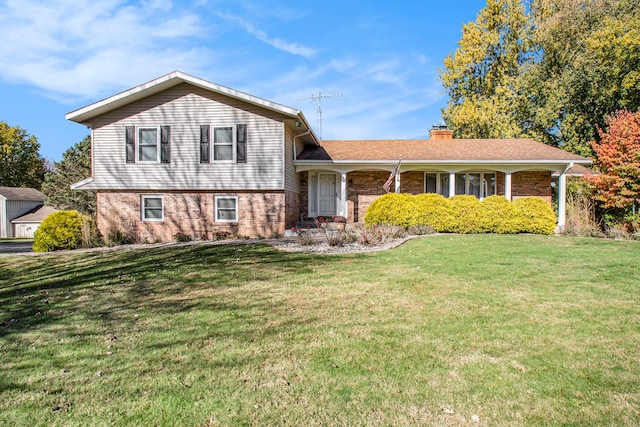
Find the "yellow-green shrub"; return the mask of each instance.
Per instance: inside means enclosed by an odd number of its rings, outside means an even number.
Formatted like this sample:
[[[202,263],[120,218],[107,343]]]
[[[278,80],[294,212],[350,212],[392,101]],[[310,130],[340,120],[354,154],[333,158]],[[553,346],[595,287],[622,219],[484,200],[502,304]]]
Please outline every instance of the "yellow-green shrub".
[[[456,195],[450,199],[453,212],[453,226],[450,231],[463,234],[474,233],[480,233],[484,232],[483,225],[484,221],[483,214],[480,204],[481,203],[475,196],[467,195]]]
[[[375,225],[398,225],[406,228],[410,226],[414,208],[414,197],[408,194],[404,194],[388,193],[375,200],[369,207],[366,212],[364,220],[367,227]]]
[[[509,202],[504,196],[495,195],[485,198],[481,203],[483,226],[483,232],[503,234],[515,234],[520,232],[521,226],[521,221],[519,218],[519,213],[511,202]]]
[[[524,197],[526,198],[517,199],[512,203],[519,215],[521,222],[520,232],[539,234],[553,234],[555,229],[556,221],[556,217],[549,203],[538,197]]]
[[[397,225],[405,228],[427,226],[437,232],[514,234],[519,233],[553,234],[557,218],[548,203],[537,197],[529,197],[510,202],[498,195],[488,197],[481,202],[476,197],[468,195],[457,195],[451,198],[446,198],[438,194],[428,193],[416,195],[390,193],[379,198],[371,204],[365,216],[365,226],[382,225]]]
[[[81,246],[83,237],[83,224],[89,220],[89,217],[74,210],[55,212],[47,216],[43,221],[41,225],[35,232],[34,237],[33,250],[36,252],[44,252],[77,248]]]
[[[453,214],[453,210],[450,199],[446,198],[441,195],[433,193],[425,193],[414,196],[414,209],[411,222],[411,226],[429,226],[438,232],[446,232],[451,231],[454,221]]]

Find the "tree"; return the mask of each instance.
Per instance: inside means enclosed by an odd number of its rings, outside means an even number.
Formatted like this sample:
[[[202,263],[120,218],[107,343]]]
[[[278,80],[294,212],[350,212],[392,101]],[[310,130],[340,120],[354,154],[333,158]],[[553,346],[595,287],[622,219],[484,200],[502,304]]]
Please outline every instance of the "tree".
[[[596,163],[601,173],[591,178],[596,190],[595,198],[603,203],[605,208],[627,208],[640,202],[640,112],[633,113],[627,110],[621,110],[606,119],[607,131],[599,130],[600,139],[591,142],[594,151],[597,155]]]
[[[15,187],[28,187],[40,189],[44,178],[45,164],[43,159],[39,153],[40,145],[35,136],[29,134],[18,126],[12,127],[0,120],[0,186]]]
[[[440,70],[439,77],[449,95],[449,101],[447,107],[443,109],[443,116],[447,124],[452,128],[456,137],[481,138],[522,136],[526,133],[519,124],[518,78],[528,60],[529,26],[526,10],[519,0],[487,0],[487,6],[480,11],[475,22],[464,24],[458,49],[444,60],[444,69]]]
[[[96,201],[96,196],[95,192],[87,191],[71,190],[70,186],[75,183],[85,179],[91,176],[91,141],[90,136],[86,136],[83,140],[66,150],[63,154],[63,159],[59,162],[54,162],[54,170],[46,173],[42,191],[46,198],[46,204],[61,210],[77,210],[83,214],[93,215],[95,211]]]
[[[447,107],[443,111],[444,119],[458,137],[514,137],[525,136],[587,156],[593,154],[589,142],[600,138],[597,129],[605,127],[605,117],[624,107],[634,111],[640,107],[640,2],[634,0],[488,0],[485,8],[481,10],[475,22],[464,25],[462,38],[455,53],[445,59],[440,78],[450,97]]]
[[[529,98],[528,115],[542,141],[554,144],[561,144],[565,149],[587,156],[592,154],[589,142],[600,137],[597,129],[605,127],[605,118],[621,108],[637,109],[640,105],[640,3],[634,0],[532,0],[531,5],[531,17],[534,27],[532,45],[536,58],[522,79],[522,88]]]

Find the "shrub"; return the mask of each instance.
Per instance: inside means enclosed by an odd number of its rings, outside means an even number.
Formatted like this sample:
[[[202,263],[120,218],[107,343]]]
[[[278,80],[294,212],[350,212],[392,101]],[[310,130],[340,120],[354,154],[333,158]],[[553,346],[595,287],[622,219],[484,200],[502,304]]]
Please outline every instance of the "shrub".
[[[453,223],[451,227],[448,231],[464,234],[473,233],[480,233],[484,232],[483,225],[486,222],[483,217],[483,212],[481,208],[481,203],[475,196],[467,195],[456,195],[450,199],[453,213]]]
[[[556,217],[550,205],[545,201],[538,197],[526,197],[514,200],[513,205],[519,214],[520,224],[520,232],[539,234],[554,234],[556,222]]]
[[[518,218],[519,213],[511,202],[510,202],[503,196],[496,195],[485,198],[481,203],[482,215],[482,232],[505,234],[514,234],[520,232],[520,222]]]
[[[420,226],[427,226],[438,232],[444,232],[451,231],[454,222],[451,200],[441,195],[433,193],[426,193],[414,196],[414,209],[411,223],[409,228]]]
[[[405,227],[412,225],[412,218],[414,210],[414,196],[407,194],[388,193],[375,200],[368,208],[364,219],[366,227],[377,225],[395,225]]]
[[[45,252],[59,250],[75,249],[81,246],[83,241],[83,224],[91,221],[89,217],[73,210],[55,212],[47,216],[43,221],[41,225],[36,231],[34,237],[33,250],[36,252]]]
[[[177,242],[188,242],[192,240],[192,237],[181,232],[179,232],[174,235],[174,240]]]
[[[523,232],[541,234],[553,234],[556,222],[555,214],[548,203],[539,197],[528,197],[509,202],[502,196],[495,195],[488,197],[482,202],[472,195],[457,195],[449,199],[437,194],[422,194],[414,196],[406,194],[391,194],[382,196],[371,204],[365,216],[366,230],[360,235],[365,244],[377,239],[378,230],[371,227],[396,226],[415,234],[422,234],[423,226],[426,232],[485,233],[513,234]]]

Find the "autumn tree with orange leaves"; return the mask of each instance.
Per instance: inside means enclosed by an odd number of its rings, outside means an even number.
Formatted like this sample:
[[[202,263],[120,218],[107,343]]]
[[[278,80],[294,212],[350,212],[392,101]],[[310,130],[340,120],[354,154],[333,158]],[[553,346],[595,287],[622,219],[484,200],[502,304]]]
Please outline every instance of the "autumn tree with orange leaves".
[[[640,201],[640,111],[634,113],[627,110],[621,110],[606,119],[607,130],[599,130],[601,141],[591,141],[591,145],[596,155],[596,165],[601,173],[590,178],[595,187],[595,198],[603,203],[603,208],[621,208],[627,210],[630,206],[636,213],[636,206]]]

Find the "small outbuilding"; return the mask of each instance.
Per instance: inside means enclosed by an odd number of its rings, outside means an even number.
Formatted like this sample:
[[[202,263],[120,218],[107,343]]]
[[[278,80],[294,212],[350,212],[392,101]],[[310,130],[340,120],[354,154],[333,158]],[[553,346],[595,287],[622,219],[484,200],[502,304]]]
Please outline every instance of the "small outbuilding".
[[[33,238],[35,232],[40,226],[43,220],[50,214],[58,211],[58,210],[49,206],[40,205],[26,214],[11,221],[13,228],[13,236],[16,238]]]
[[[14,229],[12,221],[26,214],[33,212],[33,210],[44,205],[44,195],[38,190],[31,188],[5,187],[0,187],[0,238],[10,238],[17,237],[14,233]]]

